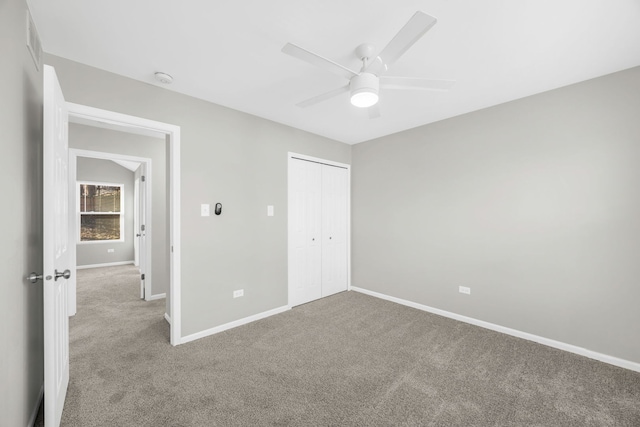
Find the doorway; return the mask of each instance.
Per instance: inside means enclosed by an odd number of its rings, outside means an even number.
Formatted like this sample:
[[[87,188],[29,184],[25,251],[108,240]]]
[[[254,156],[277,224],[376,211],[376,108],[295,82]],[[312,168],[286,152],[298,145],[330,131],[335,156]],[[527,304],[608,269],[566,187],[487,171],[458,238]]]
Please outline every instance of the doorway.
[[[73,213],[70,217],[70,229],[78,249],[84,251],[82,259],[78,260],[77,251],[72,253],[71,262],[78,269],[113,266],[133,263],[140,271],[140,298],[147,301],[164,298],[166,293],[153,293],[152,249],[153,245],[153,214],[152,191],[145,191],[153,186],[151,158],[97,151],[69,148],[69,155],[69,211]],[[81,176],[77,175],[79,167],[79,160],[98,160],[98,164],[104,162],[131,174],[130,185],[124,186],[125,199],[133,200],[132,207],[126,206],[123,214],[127,220],[122,233],[122,239],[112,244],[103,241],[95,242],[83,242],[79,235],[80,225],[80,215],[78,205],[80,199],[78,182],[86,179],[86,172]],[[69,315],[74,315],[76,311],[77,288],[76,275],[72,275],[69,281]],[[133,253],[123,257],[113,253],[121,250]],[[100,173],[97,169],[91,173]],[[106,248],[107,253],[103,253]]]
[[[168,164],[169,220],[168,240],[169,246],[169,283],[167,297],[167,310],[166,317],[170,324],[170,341],[173,346],[181,344],[182,339],[181,335],[180,284],[180,257],[181,253],[180,234],[180,130],[178,126],[82,105],[71,103],[66,103],[69,116],[69,122],[86,125],[122,131],[129,133],[156,137],[160,143],[167,145]]]

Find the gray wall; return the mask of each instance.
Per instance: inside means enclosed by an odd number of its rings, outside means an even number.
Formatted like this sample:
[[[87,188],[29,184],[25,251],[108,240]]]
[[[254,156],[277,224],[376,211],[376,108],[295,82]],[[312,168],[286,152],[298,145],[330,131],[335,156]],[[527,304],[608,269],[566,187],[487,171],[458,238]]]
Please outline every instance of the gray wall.
[[[352,184],[353,285],[640,363],[640,287],[637,280],[640,275],[640,166],[640,67],[353,146]],[[458,293],[458,285],[471,287],[471,296]]]
[[[167,292],[169,282],[168,217],[167,213],[168,201],[167,184],[166,180],[167,172],[166,141],[160,139],[108,129],[70,123],[69,128],[69,139],[70,147],[79,149],[147,158],[151,159],[152,166],[151,176],[152,190],[152,262],[152,274],[151,295],[159,295]],[[133,261],[133,255],[128,259]]]
[[[181,145],[182,321],[182,335],[188,335],[287,304],[287,152],[291,151],[350,164],[351,150],[350,146],[220,106],[53,56],[46,56],[46,62],[56,67],[66,99],[77,103],[147,118],[181,126]],[[217,201],[223,204],[223,214],[219,216],[200,217],[200,203],[209,203],[213,206]],[[275,217],[266,217],[266,207],[269,203],[275,206]],[[244,298],[232,299],[232,291],[244,288]]]
[[[27,9],[26,2],[21,0],[0,1],[0,53],[1,61],[0,98],[0,128],[2,132],[0,166],[2,177],[0,181],[0,192],[10,204],[0,211],[0,222],[4,243],[0,248],[0,263],[2,295],[0,299],[0,344],[0,425],[5,426],[25,426],[36,404],[43,381],[43,327],[42,282],[31,284],[24,279],[30,271],[42,272],[42,120],[43,72],[37,70],[26,47],[25,13]]]
[[[134,207],[134,172],[117,164],[110,160],[81,157],[77,157],[77,181],[122,184],[124,200],[123,210],[124,214],[123,242],[100,242],[80,243],[76,245],[77,250],[76,264],[79,266],[134,261],[134,238],[135,233],[133,229]],[[108,250],[113,248],[114,252],[109,254]]]

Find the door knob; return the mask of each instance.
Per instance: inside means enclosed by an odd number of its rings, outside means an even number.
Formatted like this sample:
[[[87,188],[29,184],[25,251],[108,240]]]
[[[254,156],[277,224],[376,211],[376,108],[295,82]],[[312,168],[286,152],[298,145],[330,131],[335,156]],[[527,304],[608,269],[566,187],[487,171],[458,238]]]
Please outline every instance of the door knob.
[[[67,269],[63,272],[58,272],[56,268],[55,273],[55,279],[57,282],[58,278],[63,277],[64,279],[68,279],[71,277],[71,273],[69,269]]]
[[[37,273],[33,272],[28,275],[27,277],[27,281],[28,280],[32,283],[36,284],[38,280],[42,280],[43,279],[43,275],[42,274],[38,275]]]

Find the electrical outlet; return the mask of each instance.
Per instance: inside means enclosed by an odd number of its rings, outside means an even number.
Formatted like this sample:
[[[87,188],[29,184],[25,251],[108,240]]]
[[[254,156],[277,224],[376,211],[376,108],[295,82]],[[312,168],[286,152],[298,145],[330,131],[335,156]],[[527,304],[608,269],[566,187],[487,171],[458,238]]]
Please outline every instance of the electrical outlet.
[[[114,253],[115,251],[115,249],[111,248],[112,249],[107,249],[107,252],[110,253]]]
[[[459,286],[459,292],[461,293],[470,295],[471,291],[469,287]]]
[[[244,296],[244,290],[242,289],[238,290],[235,290],[233,293],[233,298],[236,298]]]
[[[210,205],[208,204],[201,204],[201,216],[205,217],[206,216],[210,216]]]

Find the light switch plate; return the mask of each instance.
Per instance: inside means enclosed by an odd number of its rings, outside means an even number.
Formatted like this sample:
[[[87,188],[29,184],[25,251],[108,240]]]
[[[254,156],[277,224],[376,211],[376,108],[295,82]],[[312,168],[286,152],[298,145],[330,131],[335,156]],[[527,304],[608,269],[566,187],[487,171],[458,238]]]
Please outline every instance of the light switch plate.
[[[267,215],[272,217],[273,215],[274,217],[274,206],[272,205],[268,205],[267,208]]]
[[[205,217],[206,216],[210,216],[210,205],[208,204],[201,204],[201,216]]]

